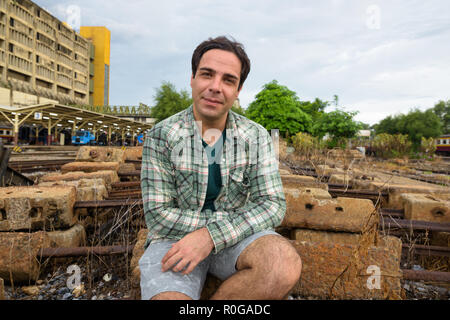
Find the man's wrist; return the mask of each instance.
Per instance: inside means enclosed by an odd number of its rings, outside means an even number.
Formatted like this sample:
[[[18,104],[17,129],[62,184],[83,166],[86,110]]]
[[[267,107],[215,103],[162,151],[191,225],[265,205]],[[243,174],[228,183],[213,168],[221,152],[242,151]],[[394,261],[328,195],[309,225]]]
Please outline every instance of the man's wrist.
[[[213,240],[207,227],[203,227],[201,230],[207,235],[204,237],[208,239],[208,244],[212,252],[213,248],[214,250],[215,245]]]

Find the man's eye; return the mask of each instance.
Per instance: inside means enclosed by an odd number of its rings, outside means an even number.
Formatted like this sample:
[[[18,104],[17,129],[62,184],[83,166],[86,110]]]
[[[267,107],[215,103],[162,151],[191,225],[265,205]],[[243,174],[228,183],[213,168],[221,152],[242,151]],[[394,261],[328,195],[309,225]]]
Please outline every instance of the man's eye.
[[[211,73],[207,72],[205,72],[201,74],[202,76],[209,77],[211,76]]]

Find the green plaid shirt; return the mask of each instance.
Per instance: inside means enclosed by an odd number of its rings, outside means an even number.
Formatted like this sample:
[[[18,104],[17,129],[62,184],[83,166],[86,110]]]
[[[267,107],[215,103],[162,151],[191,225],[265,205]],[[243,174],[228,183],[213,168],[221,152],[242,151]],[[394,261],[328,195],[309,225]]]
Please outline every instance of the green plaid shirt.
[[[145,218],[149,231],[146,245],[165,239],[179,240],[189,233],[206,226],[214,243],[216,254],[225,248],[232,246],[254,233],[264,230],[272,229],[280,224],[285,214],[286,204],[272,140],[267,130],[260,125],[242,116],[230,111],[226,123],[226,139],[223,147],[220,166],[222,181],[222,188],[214,203],[216,211],[208,210],[201,211],[205,201],[208,181],[208,158],[202,145],[201,132],[201,122],[195,122],[192,105],[188,108],[155,125],[148,134],[143,147],[141,177],[141,184]]]

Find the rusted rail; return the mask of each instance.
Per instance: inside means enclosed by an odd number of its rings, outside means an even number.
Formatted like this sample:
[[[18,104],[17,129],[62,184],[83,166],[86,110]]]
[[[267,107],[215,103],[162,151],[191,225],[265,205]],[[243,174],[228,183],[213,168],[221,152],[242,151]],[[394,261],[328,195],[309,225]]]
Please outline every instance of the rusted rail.
[[[421,280],[427,281],[446,282],[450,282],[450,272],[428,271],[423,270],[417,271],[419,270],[402,269],[403,275],[403,279],[406,280],[420,281]]]
[[[128,181],[126,182],[122,182],[112,183],[111,186],[114,189],[128,188],[133,187],[139,187],[141,186],[141,182],[139,181]]]
[[[91,254],[96,255],[107,255],[124,254],[126,253],[131,254],[135,245],[117,245],[115,246],[108,246],[88,247],[84,247],[50,248],[46,248],[40,249],[37,255],[38,258],[75,257],[80,256],[86,256]]]
[[[410,245],[406,243],[402,244],[402,251],[406,253],[406,252],[410,252],[411,254],[415,254],[429,256],[443,256],[450,257],[450,247],[436,246],[419,245],[413,244],[415,245]]]
[[[400,219],[404,218],[404,210],[402,209],[398,209],[382,208],[381,210],[380,208],[380,213],[382,216],[386,216],[396,218],[400,218]]]
[[[139,170],[134,170],[136,171],[120,172],[119,171],[118,176],[121,177],[140,177],[141,173],[141,171]]]
[[[380,216],[380,227],[386,229],[397,229],[416,230],[444,232],[450,232],[450,223],[441,223],[424,221],[412,220],[397,219],[386,216]]]
[[[76,201],[74,205],[74,209],[87,208],[99,208],[116,207],[129,206],[138,205],[142,205],[143,203],[142,199],[131,199],[133,200],[125,199],[117,199],[115,200],[110,200],[88,201]]]

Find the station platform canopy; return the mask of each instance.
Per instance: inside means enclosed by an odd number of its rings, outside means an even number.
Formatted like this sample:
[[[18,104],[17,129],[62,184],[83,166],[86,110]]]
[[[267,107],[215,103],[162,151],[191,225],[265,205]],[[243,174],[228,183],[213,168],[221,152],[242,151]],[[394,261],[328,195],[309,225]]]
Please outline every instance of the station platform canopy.
[[[42,126],[50,132],[53,127],[59,131],[63,129],[71,129],[73,133],[76,130],[89,130],[94,132],[103,131],[110,135],[115,132],[124,135],[129,133],[133,135],[144,133],[154,125],[146,123],[125,119],[112,115],[99,113],[88,110],[75,107],[58,104],[46,103],[21,107],[0,106],[0,120],[6,120],[12,124],[15,133],[17,136],[20,126],[26,125],[37,126]]]

